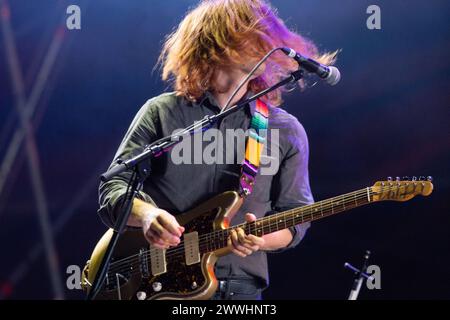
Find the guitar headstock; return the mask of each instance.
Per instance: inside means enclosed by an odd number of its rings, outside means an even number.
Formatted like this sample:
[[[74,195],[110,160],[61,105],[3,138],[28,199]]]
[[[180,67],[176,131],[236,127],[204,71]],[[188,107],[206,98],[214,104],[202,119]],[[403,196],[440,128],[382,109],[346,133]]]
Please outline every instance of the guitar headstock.
[[[371,187],[372,195],[372,201],[383,201],[387,200],[398,201],[405,201],[409,200],[413,198],[417,195],[427,196],[431,194],[433,190],[432,177],[418,177],[420,178],[413,177],[410,180],[409,177],[403,177],[401,180],[398,176],[395,181],[389,177],[386,181],[378,181]]]

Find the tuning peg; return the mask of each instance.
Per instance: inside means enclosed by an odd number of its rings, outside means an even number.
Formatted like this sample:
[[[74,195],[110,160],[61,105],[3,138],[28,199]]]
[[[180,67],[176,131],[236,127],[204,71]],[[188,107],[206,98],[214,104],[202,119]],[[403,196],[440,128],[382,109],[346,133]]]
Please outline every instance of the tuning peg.
[[[415,176],[413,176],[411,180],[413,181],[417,181],[417,177]]]
[[[423,176],[419,176],[418,180],[420,181],[424,181],[427,179]]]
[[[401,180],[399,176],[397,176],[396,179],[396,181],[400,181]]]
[[[387,181],[391,182],[393,179],[390,175],[388,178],[387,176]]]
[[[432,176],[428,176],[427,179],[427,181],[432,182],[433,180]]]
[[[401,179],[405,181],[409,181],[410,180],[409,176],[405,176]]]

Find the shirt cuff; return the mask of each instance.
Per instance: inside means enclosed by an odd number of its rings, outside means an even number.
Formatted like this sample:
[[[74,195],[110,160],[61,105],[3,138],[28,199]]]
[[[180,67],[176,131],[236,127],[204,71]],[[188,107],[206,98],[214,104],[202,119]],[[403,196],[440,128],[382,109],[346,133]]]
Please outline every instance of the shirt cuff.
[[[110,198],[105,205],[101,206],[98,211],[98,214],[101,220],[106,226],[110,228],[114,228],[118,215],[121,214],[122,206],[124,200],[126,196],[126,188],[121,191],[117,190]],[[145,202],[150,203],[156,206],[156,205],[152,199],[149,195],[142,191],[138,191],[135,197]]]
[[[292,235],[292,239],[291,241],[286,247],[274,250],[267,251],[265,252],[272,253],[280,253],[293,248],[295,247],[301,242],[305,235],[307,230],[310,226],[310,222],[309,222],[302,224],[298,225],[288,228]]]

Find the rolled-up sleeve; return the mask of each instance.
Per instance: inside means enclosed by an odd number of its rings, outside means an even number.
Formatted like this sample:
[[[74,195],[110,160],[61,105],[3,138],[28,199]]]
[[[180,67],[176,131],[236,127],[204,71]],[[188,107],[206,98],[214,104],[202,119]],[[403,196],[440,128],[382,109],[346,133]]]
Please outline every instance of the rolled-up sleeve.
[[[119,159],[124,160],[131,158],[144,148],[148,144],[156,140],[157,134],[157,123],[158,119],[152,107],[152,99],[144,104],[136,115],[129,128],[119,147],[109,168],[112,168],[117,165]],[[101,182],[99,188],[99,208],[98,213],[103,223],[112,228],[117,217],[117,213],[121,206],[121,202],[126,194],[127,186],[132,174],[130,171],[126,171],[106,182]],[[139,189],[137,197],[146,202],[153,203],[151,197]]]
[[[272,197],[272,205],[273,213],[283,211],[310,204],[314,202],[313,196],[310,188],[308,167],[309,153],[309,148],[307,135],[303,127],[296,118],[292,117],[287,134],[287,139],[282,143],[286,143],[285,149],[287,150],[282,160],[278,171],[274,178],[271,191]],[[294,247],[298,245],[305,235],[307,230],[310,226],[309,222],[288,228],[294,237],[287,247],[271,252],[281,252]]]

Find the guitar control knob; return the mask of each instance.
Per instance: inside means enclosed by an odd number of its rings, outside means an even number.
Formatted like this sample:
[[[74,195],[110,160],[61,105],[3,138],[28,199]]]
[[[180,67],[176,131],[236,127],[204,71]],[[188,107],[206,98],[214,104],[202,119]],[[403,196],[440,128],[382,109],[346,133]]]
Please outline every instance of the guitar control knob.
[[[158,292],[162,290],[162,284],[159,282],[154,282],[152,285],[153,290],[156,292]]]
[[[192,281],[191,287],[192,289],[196,289],[198,286],[198,284],[194,281],[193,283]]]
[[[144,291],[138,291],[136,295],[137,299],[140,300],[145,300],[147,295]]]

